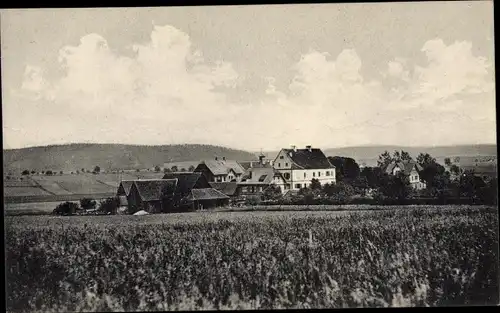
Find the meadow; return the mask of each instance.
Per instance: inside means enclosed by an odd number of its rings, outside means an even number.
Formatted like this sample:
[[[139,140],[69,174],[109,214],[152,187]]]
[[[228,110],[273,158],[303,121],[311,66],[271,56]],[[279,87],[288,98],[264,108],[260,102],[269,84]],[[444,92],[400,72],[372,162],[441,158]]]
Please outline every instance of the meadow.
[[[371,211],[213,212],[135,216],[94,216],[90,217],[20,216],[5,218],[6,253],[6,299],[8,311],[85,311],[247,309],[431,306],[498,304],[498,208],[464,206],[460,207],[440,206]]]

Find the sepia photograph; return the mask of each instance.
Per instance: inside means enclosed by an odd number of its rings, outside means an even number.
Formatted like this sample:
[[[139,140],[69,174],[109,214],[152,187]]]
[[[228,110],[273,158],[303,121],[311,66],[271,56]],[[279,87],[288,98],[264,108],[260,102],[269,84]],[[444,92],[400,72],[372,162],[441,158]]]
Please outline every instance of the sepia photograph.
[[[2,97],[5,312],[97,312],[314,309],[491,306],[500,305],[500,274],[493,1],[419,1],[397,2],[242,5],[1,9],[1,89]]]

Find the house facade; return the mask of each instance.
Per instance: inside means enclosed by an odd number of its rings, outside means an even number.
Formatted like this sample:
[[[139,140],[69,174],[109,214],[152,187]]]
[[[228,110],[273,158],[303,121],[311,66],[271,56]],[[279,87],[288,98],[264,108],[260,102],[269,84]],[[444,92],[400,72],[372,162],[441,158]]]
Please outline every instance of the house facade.
[[[304,149],[298,149],[294,146],[290,149],[282,149],[273,162],[273,167],[283,178],[285,182],[283,189],[284,191],[291,190],[298,190],[310,186],[312,179],[317,179],[321,185],[336,183],[335,167],[330,162],[323,152],[319,149],[308,146]]]
[[[240,182],[238,182],[238,186],[239,194],[243,196],[256,195],[261,195],[269,186],[273,185],[279,188],[283,194],[289,187],[281,173],[272,167],[270,163],[265,163],[262,154],[259,158],[259,163],[255,164],[251,167],[247,169]]]
[[[403,161],[399,162],[393,162],[389,164],[386,168],[385,173],[392,175],[396,175],[401,172],[405,174],[409,179],[410,184],[413,188],[417,190],[421,190],[426,188],[426,183],[420,179],[420,172],[422,171],[422,167],[417,163],[413,161]]]
[[[243,167],[237,162],[233,160],[227,160],[224,158],[220,159],[216,158],[213,160],[205,160],[199,163],[194,170],[194,172],[198,172],[203,174],[207,178],[208,182],[236,182],[240,181],[242,176],[245,171]]]

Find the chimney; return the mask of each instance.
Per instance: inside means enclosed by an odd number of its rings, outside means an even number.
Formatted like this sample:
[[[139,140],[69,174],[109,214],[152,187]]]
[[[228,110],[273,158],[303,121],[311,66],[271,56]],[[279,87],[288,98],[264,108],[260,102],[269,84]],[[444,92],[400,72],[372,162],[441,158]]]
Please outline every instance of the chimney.
[[[306,148],[310,153],[312,150],[312,146],[311,145],[307,145]]]
[[[297,150],[295,145],[292,145],[291,148],[292,148],[295,153],[296,151]]]

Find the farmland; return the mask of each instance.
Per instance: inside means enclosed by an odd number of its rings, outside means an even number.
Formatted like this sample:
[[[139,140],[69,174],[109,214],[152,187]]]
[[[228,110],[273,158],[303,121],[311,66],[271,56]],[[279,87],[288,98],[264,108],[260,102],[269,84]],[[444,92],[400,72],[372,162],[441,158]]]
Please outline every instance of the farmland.
[[[330,212],[326,211],[193,213],[140,216],[50,217],[43,216],[6,217],[6,245],[7,311],[76,311],[238,309],[424,306],[498,303],[498,224],[496,207],[459,207],[425,207],[373,212]]]

